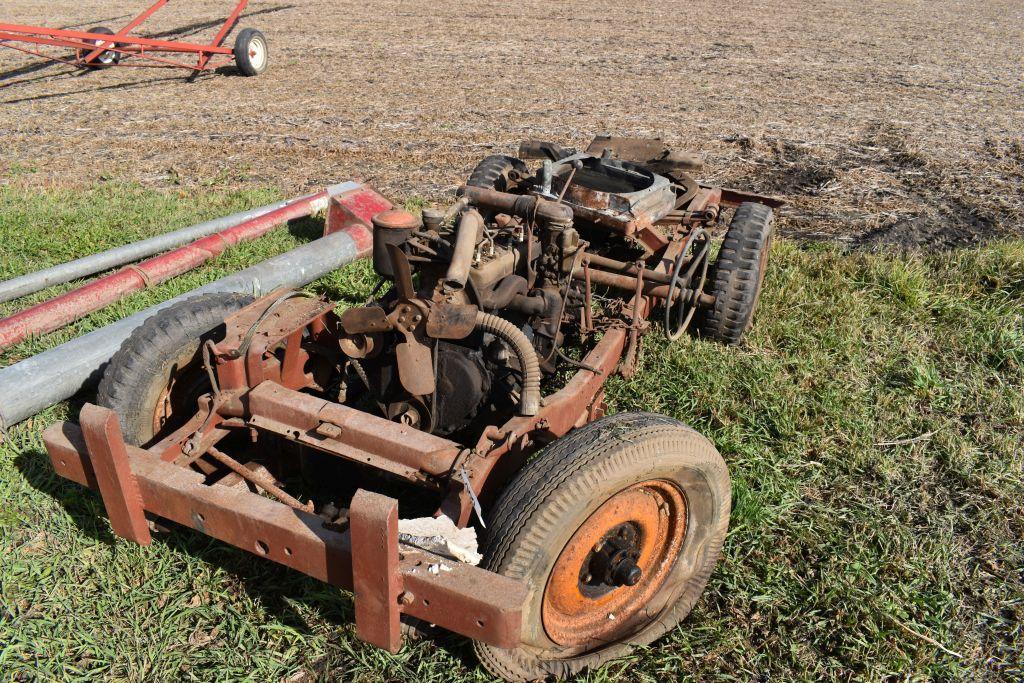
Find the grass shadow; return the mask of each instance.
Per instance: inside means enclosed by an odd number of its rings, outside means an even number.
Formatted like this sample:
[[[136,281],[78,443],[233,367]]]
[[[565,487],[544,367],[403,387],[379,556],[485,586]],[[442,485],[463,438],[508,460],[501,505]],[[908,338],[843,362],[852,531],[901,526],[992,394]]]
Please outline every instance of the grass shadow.
[[[111,546],[115,539],[105,519],[105,511],[101,500],[95,492],[57,474],[52,465],[48,454],[42,449],[28,449],[15,456],[14,465],[31,487],[59,503],[83,535]]]
[[[170,29],[153,33],[145,34],[145,37],[154,39],[175,38],[180,39],[194,35],[208,29],[221,27],[225,23],[223,19],[201,21]],[[239,22],[243,18],[248,19],[256,16],[274,13],[295,8],[295,4],[287,4],[268,7],[245,13],[240,17]]]
[[[56,99],[73,95],[99,92],[142,89],[160,83],[170,81],[180,81],[180,77],[161,77],[143,81],[122,83],[57,93],[49,93],[14,99],[0,101],[0,104],[15,104]],[[85,70],[82,74],[92,73]]]

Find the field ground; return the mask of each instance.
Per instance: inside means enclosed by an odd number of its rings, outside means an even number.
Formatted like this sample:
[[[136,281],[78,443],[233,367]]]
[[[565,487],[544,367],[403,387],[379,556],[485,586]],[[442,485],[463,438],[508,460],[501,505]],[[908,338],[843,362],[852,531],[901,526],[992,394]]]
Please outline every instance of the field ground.
[[[1019,680],[1024,674],[1024,451],[1024,241],[922,255],[857,252],[783,239],[773,250],[762,306],[749,341],[735,350],[688,338],[670,347],[659,333],[649,336],[637,378],[610,384],[613,410],[659,410],[691,424],[712,439],[729,463],[736,502],[724,557],[690,619],[653,646],[589,675],[585,680]],[[19,680],[106,678],[122,680],[332,680],[457,681],[484,680],[466,641],[452,635],[409,645],[394,658],[355,640],[349,595],[188,531],[179,529],[145,548],[113,539],[99,497],[54,475],[39,438],[43,427],[74,412],[78,401],[53,408],[12,429],[0,449],[0,678]],[[273,192],[210,190],[181,197],[137,186],[106,183],[89,190],[32,191],[0,187],[0,240],[15,264],[4,277],[56,258],[68,258],[145,234],[270,200]],[[321,227],[312,220],[233,249],[198,271],[128,299],[64,331],[12,348],[0,361],[7,363],[310,239]],[[371,281],[364,263],[313,284],[313,289],[349,301],[366,296]]]
[[[13,50],[0,50],[0,169],[35,169],[37,184],[87,184],[101,176],[159,186],[220,184],[279,188],[285,195],[358,175],[394,197],[448,198],[476,160],[493,150],[514,151],[520,138],[531,136],[582,146],[596,133],[656,136],[707,155],[706,179],[777,194],[790,201],[780,224],[783,233],[815,239],[841,239],[857,245],[951,246],[1023,231],[1024,7],[1017,0],[890,0],[881,2],[758,0],[623,3],[612,0],[435,2],[326,0],[254,2],[240,25],[262,28],[271,43],[271,70],[255,80],[215,73],[188,82],[182,71],[122,69],[82,74],[65,65],[45,66]],[[123,23],[143,2],[112,4],[103,0],[56,3],[39,0],[6,0],[0,20],[83,28]],[[176,0],[144,26],[151,35],[209,39],[229,0]]]

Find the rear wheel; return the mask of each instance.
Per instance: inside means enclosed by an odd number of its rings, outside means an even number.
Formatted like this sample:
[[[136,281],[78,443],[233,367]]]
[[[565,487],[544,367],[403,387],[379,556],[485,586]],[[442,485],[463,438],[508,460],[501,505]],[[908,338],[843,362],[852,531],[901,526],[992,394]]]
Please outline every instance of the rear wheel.
[[[726,465],[712,444],[692,429],[668,417],[645,413],[623,413],[601,419],[561,438],[532,461],[512,480],[496,504],[484,548],[486,569],[529,582],[529,592],[523,615],[522,645],[511,651],[476,642],[477,655],[491,672],[512,681],[568,676],[628,653],[633,646],[648,643],[663,635],[687,615],[702,592],[719,555],[728,525],[731,493]]]
[[[119,64],[122,54],[114,50],[106,50],[84,63],[88,68],[97,69],[105,68]],[[105,35],[114,35],[114,31],[106,27],[96,27],[89,29],[89,33]],[[77,55],[79,59],[83,59],[93,50],[78,50]],[[105,41],[95,39],[94,43],[96,47],[103,45]]]
[[[179,427],[194,414],[198,398],[212,389],[203,361],[201,347],[207,340],[223,340],[225,318],[252,302],[252,296],[229,293],[213,293],[190,298],[161,310],[133,331],[110,361],[98,389],[97,403],[117,413],[125,439],[129,444],[143,446],[161,438]]]
[[[267,69],[269,53],[267,40],[261,32],[255,29],[243,29],[237,37],[233,49],[236,65],[239,71],[246,76],[257,76]]]
[[[491,155],[480,161],[470,175],[467,181],[468,186],[485,188],[504,192],[508,191],[513,182],[510,176],[514,173],[528,174],[528,168],[524,162],[514,157],[503,155]]]
[[[773,210],[769,207],[758,203],[744,202],[738,207],[730,224],[717,259],[711,268],[709,279],[711,286],[709,293],[716,297],[715,303],[700,316],[698,334],[730,345],[738,344],[751,326],[765,275],[774,221]]]

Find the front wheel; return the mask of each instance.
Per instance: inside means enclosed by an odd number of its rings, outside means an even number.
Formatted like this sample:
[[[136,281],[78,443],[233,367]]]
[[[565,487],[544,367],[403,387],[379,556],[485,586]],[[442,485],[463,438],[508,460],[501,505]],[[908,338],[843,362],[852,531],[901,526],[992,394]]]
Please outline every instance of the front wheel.
[[[690,612],[714,568],[729,525],[730,487],[727,466],[712,444],[698,433],[672,418],[648,413],[624,413],[602,418],[561,438],[524,467],[505,489],[495,507],[484,548],[486,569],[527,581],[530,591],[523,611],[522,646],[509,651],[478,642],[474,646],[483,664],[494,674],[513,681],[569,676],[627,654],[633,646],[650,643],[672,628]]]
[[[269,53],[267,41],[264,35],[256,29],[244,29],[238,34],[233,48],[233,52],[237,68],[245,76],[256,76],[263,73],[267,69]]]

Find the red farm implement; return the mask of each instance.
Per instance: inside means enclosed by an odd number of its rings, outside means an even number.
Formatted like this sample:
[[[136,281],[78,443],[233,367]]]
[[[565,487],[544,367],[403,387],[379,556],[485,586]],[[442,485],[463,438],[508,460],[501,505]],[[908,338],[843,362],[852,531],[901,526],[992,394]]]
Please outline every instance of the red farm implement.
[[[264,72],[268,62],[268,48],[266,38],[256,29],[245,29],[238,34],[232,48],[223,44],[250,0],[239,0],[209,44],[162,40],[137,36],[132,33],[170,0],[158,0],[117,31],[104,27],[97,27],[84,31],[0,23],[0,47],[5,47],[53,61],[65,63],[87,69],[97,69],[119,66],[182,68],[195,72],[212,70],[233,62],[244,76],[254,76]],[[66,48],[74,52],[68,53],[43,52],[47,48]]]

